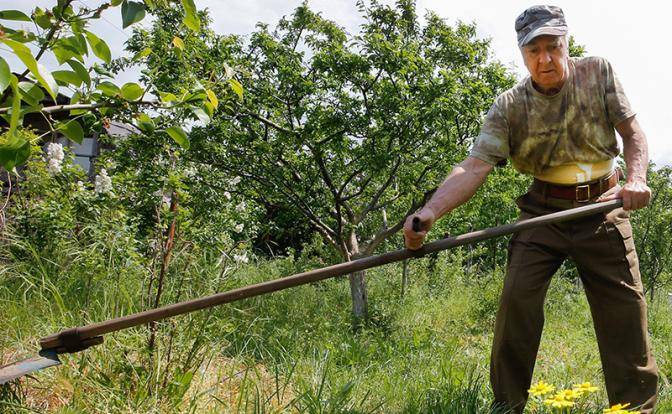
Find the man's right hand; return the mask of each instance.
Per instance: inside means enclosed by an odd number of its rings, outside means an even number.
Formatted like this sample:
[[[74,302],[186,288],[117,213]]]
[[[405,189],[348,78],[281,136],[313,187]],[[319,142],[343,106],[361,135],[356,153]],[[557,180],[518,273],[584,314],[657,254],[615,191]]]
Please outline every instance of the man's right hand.
[[[424,207],[418,212],[407,217],[404,226],[404,234],[405,244],[408,249],[416,250],[422,247],[423,242],[429,230],[430,230],[436,219],[434,212],[430,208]],[[413,221],[416,217],[420,220],[421,226],[420,224],[421,231],[417,232],[413,230]]]

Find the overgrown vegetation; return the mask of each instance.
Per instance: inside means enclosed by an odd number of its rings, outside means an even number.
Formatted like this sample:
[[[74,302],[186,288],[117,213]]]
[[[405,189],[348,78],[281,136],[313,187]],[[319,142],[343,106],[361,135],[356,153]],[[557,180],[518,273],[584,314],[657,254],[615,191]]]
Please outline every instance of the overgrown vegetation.
[[[428,272],[429,258],[411,262],[411,283],[404,298],[399,298],[401,265],[392,265],[371,271],[371,323],[355,335],[350,328],[347,280],[336,280],[302,287],[162,322],[155,354],[149,354],[146,347],[147,328],[139,328],[107,336],[105,344],[74,356],[65,356],[66,365],[45,371],[4,391],[3,408],[17,406],[56,412],[415,412],[490,413],[487,384],[489,348],[502,273],[482,278],[467,276],[462,265],[464,250],[440,255]],[[36,338],[65,327],[100,320],[137,309],[137,291],[143,288],[141,265],[116,279],[113,274],[124,267],[102,254],[92,263],[85,261],[87,254],[70,241],[61,244],[60,254],[47,256],[25,241],[13,240],[13,249],[5,251],[3,275],[0,297],[4,310],[1,317],[3,362],[34,353]],[[535,377],[566,387],[585,381],[602,385],[599,359],[588,306],[582,293],[567,278],[555,278],[547,302],[547,321]],[[217,285],[219,270],[206,260],[180,261],[173,269],[188,278],[188,285],[173,285],[166,296],[195,296],[289,274],[314,265],[306,259],[287,257],[238,267]],[[672,408],[668,380],[672,372],[672,313],[665,300],[651,303],[650,322],[654,348],[661,370],[661,413]],[[596,413],[606,404],[602,388],[592,406]],[[94,266],[95,278],[89,287],[82,286]],[[89,304],[84,301],[83,292],[89,292]],[[101,249],[113,243],[101,241]]]
[[[0,162],[9,169],[23,163],[22,173],[7,173],[0,245],[0,364],[34,355],[39,338],[57,331],[287,275],[402,246],[398,225],[464,155],[492,98],[514,80],[504,67],[489,58],[489,42],[477,39],[473,25],[450,26],[432,13],[421,27],[412,1],[401,1],[395,6],[360,4],[366,22],[358,36],[348,36],[341,27],[303,5],[273,28],[263,24],[248,39],[218,35],[209,29],[207,13],[196,13],[192,3],[112,1],[126,10],[125,23],[134,24],[148,11],[155,17],[152,27],[137,29],[127,46],[135,58],[103,59],[108,64],[82,68],[73,62],[84,55],[80,39],[95,10],[75,10],[68,0],[57,3],[51,17],[39,7],[32,15],[3,13],[17,21],[36,20],[43,50],[62,56],[73,72],[54,75],[57,85],[76,89],[77,77],[92,76],[70,100],[86,104],[88,112],[74,111],[75,123],[57,121],[49,131],[34,131],[19,118],[45,109],[32,104],[54,91],[53,82],[6,75],[0,59],[0,85],[6,87],[0,109],[8,124],[0,138]],[[417,260],[370,270],[367,276],[321,282],[109,335],[104,344],[64,359],[65,364],[0,388],[0,412],[27,412],[448,413],[503,413],[492,405],[488,382],[489,352],[506,257],[506,237]],[[601,413],[606,401],[590,312],[570,264],[555,277],[546,305],[547,323],[534,377],[565,389],[587,381],[599,387],[583,411]],[[666,297],[671,279],[672,169],[651,167],[652,204],[632,216],[645,286],[650,299],[650,331],[661,374],[660,413],[672,411],[672,311]],[[509,167],[497,168],[474,198],[434,227],[433,238],[504,224],[516,219],[515,200],[530,182]],[[100,156],[92,182],[73,162],[72,154],[54,141],[58,131],[77,140],[112,118],[138,126],[138,134],[108,138],[111,149]],[[111,83],[117,70],[140,66],[142,83],[119,88]],[[137,110],[134,95],[139,91],[158,94],[158,101],[147,101],[157,112]],[[29,43],[31,37],[3,26],[4,44]],[[354,314],[362,318],[352,330],[352,298],[366,298]],[[60,25],[48,40],[50,23]],[[575,55],[586,51],[573,43]]]

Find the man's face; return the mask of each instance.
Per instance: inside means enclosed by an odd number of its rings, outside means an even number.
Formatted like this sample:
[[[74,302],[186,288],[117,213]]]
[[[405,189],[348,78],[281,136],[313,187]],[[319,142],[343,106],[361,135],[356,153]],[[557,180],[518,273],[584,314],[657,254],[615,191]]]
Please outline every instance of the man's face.
[[[559,36],[543,35],[535,38],[529,43],[521,48],[522,55],[526,66],[534,82],[543,90],[557,89],[561,88],[568,75],[568,63],[569,57],[567,47],[563,38]]]

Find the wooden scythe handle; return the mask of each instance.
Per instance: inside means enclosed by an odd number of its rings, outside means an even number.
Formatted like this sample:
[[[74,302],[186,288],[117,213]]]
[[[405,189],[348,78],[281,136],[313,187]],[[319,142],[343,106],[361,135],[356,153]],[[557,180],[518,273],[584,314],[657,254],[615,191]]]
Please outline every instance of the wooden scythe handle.
[[[77,345],[73,338],[73,331],[84,347],[97,344],[101,340],[86,341],[101,335],[198,310],[236,301],[334,277],[348,274],[366,269],[407,259],[421,257],[431,253],[541,226],[609,211],[622,206],[622,199],[616,199],[611,201],[592,204],[499,226],[476,231],[431,242],[414,251],[403,249],[338,264],[244,287],[201,298],[185,301],[178,303],[68,330],[42,338],[40,342],[42,349],[55,349],[61,352],[78,352],[76,351],[67,351],[65,341],[68,349],[77,350]]]

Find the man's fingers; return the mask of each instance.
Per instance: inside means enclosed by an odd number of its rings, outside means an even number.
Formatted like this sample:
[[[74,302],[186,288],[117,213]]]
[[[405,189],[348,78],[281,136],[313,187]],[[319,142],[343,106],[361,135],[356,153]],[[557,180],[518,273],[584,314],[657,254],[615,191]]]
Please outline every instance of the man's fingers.
[[[643,208],[647,206],[650,200],[650,194],[648,193],[637,193],[639,194],[634,194],[631,198],[631,208],[634,210]]]
[[[414,231],[407,234],[408,237],[413,240],[423,240],[425,237],[427,233],[427,231],[423,231],[425,230],[418,232],[416,232]]]
[[[621,191],[619,191],[615,193],[608,196],[599,197],[597,200],[599,202],[604,202],[620,198],[622,197]]]
[[[422,247],[422,242],[427,234],[427,231],[423,230],[424,231],[414,231],[412,225],[405,229],[404,236],[404,243],[408,249],[416,250]]]
[[[428,231],[424,231],[416,232],[412,231],[405,234],[405,245],[408,249],[415,250],[419,249],[422,245],[425,237]]]
[[[626,210],[631,210],[632,208],[632,195],[629,193],[625,193],[622,198],[623,200],[623,209]]]
[[[630,200],[630,206],[632,210],[640,209],[643,203],[643,194],[640,194],[636,193],[631,195]]]
[[[422,243],[407,243],[406,246],[407,249],[412,250],[417,250],[421,248],[422,247]]]

